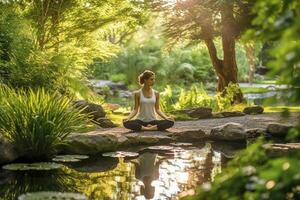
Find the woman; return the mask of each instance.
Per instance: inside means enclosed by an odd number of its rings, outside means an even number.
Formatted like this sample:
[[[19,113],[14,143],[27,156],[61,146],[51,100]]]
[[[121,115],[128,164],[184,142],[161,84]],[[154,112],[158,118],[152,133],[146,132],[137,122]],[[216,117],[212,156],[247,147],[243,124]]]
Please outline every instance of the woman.
[[[130,129],[136,131],[143,131],[150,130],[148,131],[160,130],[164,130],[173,126],[174,124],[174,118],[167,116],[160,110],[159,103],[159,93],[153,90],[152,86],[154,85],[155,79],[155,73],[151,71],[147,70],[139,75],[139,82],[142,87],[139,91],[134,92],[134,96],[135,102],[134,108],[127,118],[123,120],[123,124],[125,128]],[[163,120],[158,120],[156,114],[163,118]],[[138,113],[137,118],[134,120],[131,119]]]

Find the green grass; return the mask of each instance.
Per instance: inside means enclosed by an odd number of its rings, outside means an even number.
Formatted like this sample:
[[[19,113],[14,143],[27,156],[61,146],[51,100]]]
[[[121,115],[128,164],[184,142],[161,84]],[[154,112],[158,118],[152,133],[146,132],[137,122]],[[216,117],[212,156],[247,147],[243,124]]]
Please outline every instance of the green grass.
[[[290,112],[300,112],[300,106],[272,106],[268,107],[264,107],[264,112],[282,112],[288,110]]]
[[[111,121],[119,126],[123,125],[122,124],[122,120],[126,118],[128,116],[125,116],[121,114],[108,113],[107,116]]]
[[[276,84],[276,80],[258,80],[254,81],[254,83],[267,84]]]
[[[241,90],[244,94],[247,93],[264,93],[270,91],[272,91],[266,88],[260,88],[252,87],[250,88],[241,88]]]

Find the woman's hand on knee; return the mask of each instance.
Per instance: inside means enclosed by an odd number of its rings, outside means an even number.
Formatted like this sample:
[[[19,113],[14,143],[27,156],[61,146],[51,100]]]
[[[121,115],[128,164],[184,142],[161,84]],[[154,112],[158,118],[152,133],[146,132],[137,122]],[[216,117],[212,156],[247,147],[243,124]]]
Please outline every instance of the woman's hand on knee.
[[[175,119],[171,116],[169,116],[165,119],[167,120],[175,122]]]

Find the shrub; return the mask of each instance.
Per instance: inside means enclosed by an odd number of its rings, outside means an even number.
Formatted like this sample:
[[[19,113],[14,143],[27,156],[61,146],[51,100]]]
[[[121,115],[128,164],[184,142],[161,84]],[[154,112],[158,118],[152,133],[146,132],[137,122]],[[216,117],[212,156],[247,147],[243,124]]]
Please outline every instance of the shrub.
[[[274,156],[270,158],[262,146],[263,142],[264,141],[260,140],[249,147],[238,154],[235,159],[229,162],[227,167],[221,174],[217,175],[213,183],[200,188],[195,196],[184,198],[184,200],[222,200],[233,199],[231,200],[240,199],[272,199],[276,200],[285,199],[300,199],[299,186],[300,182],[299,169],[300,166],[299,161],[299,153],[292,152],[284,157],[280,157]]]
[[[182,88],[181,89],[178,100],[174,106],[172,106],[176,109],[186,109],[198,107],[209,107],[213,109],[213,111],[220,111],[229,109],[232,105],[234,95],[239,89],[239,85],[230,83],[226,89],[226,95],[222,95],[221,93],[217,93],[215,96],[208,94],[202,84],[200,86],[194,85],[191,86],[189,90]],[[169,99],[172,97],[168,97]]]
[[[50,94],[43,89],[39,89],[36,91],[29,89],[28,91],[22,90],[14,90],[5,86],[0,86],[0,134],[2,134],[10,140],[14,145],[16,149],[20,154],[29,159],[34,159],[47,158],[54,154],[57,147],[63,143],[67,135],[87,122],[87,117],[79,112],[82,111],[71,106],[70,100],[55,93]]]

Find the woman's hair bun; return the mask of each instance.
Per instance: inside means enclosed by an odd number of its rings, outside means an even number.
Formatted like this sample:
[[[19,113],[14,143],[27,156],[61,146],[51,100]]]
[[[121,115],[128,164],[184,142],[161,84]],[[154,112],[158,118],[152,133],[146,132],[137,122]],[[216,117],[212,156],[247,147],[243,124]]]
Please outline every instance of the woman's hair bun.
[[[142,85],[143,85],[146,79],[147,81],[151,76],[155,75],[155,73],[149,70],[146,70],[138,76],[138,80],[141,86]]]

